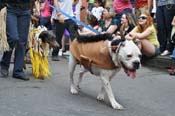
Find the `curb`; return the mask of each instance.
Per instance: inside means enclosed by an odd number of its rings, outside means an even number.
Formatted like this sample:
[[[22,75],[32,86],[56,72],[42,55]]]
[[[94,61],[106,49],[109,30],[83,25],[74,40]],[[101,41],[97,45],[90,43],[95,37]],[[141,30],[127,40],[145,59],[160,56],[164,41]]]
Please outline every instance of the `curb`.
[[[174,61],[171,57],[170,59],[170,56],[159,56],[161,55],[157,56],[153,58],[149,59],[145,59],[142,64],[142,65],[146,66],[151,67],[162,69],[166,69],[173,66],[175,67],[175,59]]]

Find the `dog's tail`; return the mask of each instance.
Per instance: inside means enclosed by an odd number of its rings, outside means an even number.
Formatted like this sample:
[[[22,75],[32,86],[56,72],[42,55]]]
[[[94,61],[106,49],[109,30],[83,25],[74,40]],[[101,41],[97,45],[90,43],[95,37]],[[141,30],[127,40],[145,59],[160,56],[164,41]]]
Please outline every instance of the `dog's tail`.
[[[83,34],[83,36],[79,36],[77,37],[77,41],[81,43],[94,42],[102,41],[107,40],[112,40],[113,38],[112,34],[106,33],[102,34],[96,35],[88,35],[84,36]]]

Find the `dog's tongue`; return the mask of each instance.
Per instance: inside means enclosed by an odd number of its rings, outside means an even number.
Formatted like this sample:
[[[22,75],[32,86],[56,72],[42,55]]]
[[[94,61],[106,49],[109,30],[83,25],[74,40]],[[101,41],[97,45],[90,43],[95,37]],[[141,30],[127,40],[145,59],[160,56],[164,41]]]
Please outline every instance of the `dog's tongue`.
[[[136,70],[127,70],[125,71],[127,75],[133,79],[137,78],[136,77]]]

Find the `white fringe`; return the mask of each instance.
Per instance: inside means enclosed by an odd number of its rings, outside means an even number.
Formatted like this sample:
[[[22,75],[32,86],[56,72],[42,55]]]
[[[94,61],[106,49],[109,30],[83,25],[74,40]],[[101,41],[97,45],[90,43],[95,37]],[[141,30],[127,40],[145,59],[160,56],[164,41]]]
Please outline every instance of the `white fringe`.
[[[5,6],[2,10],[1,8],[0,15],[0,51],[1,49],[4,53],[4,51],[8,51],[9,49],[9,45],[7,41],[6,28],[6,19],[7,11]]]

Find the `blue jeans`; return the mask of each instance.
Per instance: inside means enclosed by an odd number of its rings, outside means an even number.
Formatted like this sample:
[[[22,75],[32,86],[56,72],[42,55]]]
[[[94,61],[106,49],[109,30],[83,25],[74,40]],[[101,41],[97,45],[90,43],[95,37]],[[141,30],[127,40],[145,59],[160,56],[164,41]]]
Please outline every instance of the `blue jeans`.
[[[40,19],[40,25],[46,26],[45,27],[49,30],[53,29],[52,28],[52,26],[50,20],[51,17],[43,17],[41,15],[39,21]]]
[[[15,48],[15,53],[13,74],[17,75],[21,73],[23,73],[24,58],[26,49],[26,47],[28,36],[30,21],[30,10],[23,10],[10,7],[7,7],[6,27],[7,35],[7,40],[10,47],[10,50],[4,53],[2,57],[1,63],[1,67],[6,69],[8,70],[10,65],[10,61],[13,49]]]
[[[173,18],[175,14],[175,5],[166,5],[164,6],[157,6],[156,15],[157,28],[158,32],[158,38],[160,45],[160,51],[163,52],[165,50],[173,51],[171,50],[173,50],[173,46],[170,43],[170,39],[172,26],[171,23]]]

